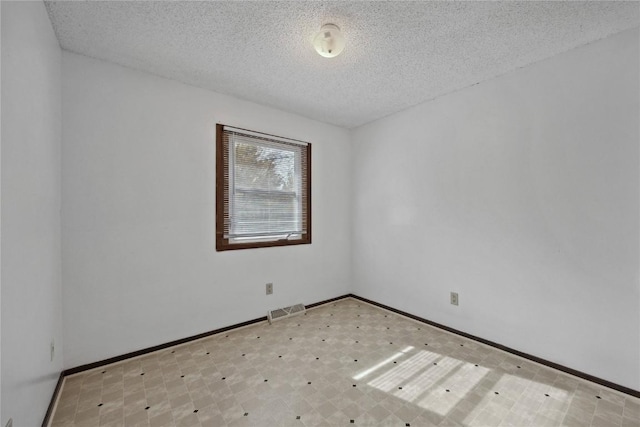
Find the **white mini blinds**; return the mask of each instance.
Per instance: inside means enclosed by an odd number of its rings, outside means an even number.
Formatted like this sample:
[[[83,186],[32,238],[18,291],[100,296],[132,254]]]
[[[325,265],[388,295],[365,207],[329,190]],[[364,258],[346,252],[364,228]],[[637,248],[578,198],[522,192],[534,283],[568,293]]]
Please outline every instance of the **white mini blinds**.
[[[217,126],[217,161],[216,186],[217,196],[216,247],[218,251],[224,250],[311,243],[311,210],[310,203],[311,181],[311,145],[304,142],[222,125]]]

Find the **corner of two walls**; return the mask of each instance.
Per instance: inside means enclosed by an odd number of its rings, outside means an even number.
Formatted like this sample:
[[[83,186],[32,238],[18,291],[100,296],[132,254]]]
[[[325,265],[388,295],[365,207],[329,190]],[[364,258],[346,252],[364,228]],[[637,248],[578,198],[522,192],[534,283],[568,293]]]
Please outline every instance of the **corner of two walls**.
[[[603,39],[358,128],[354,133],[353,172],[353,255],[354,293],[504,345],[640,391],[640,290],[638,282],[639,190],[638,143],[639,139],[638,28]],[[449,305],[449,291],[459,292],[460,306]]]
[[[1,343],[2,349],[1,372],[1,397],[2,415],[0,422],[3,427],[11,417],[15,426],[33,426],[41,424],[62,369],[62,316],[60,244],[61,238],[60,208],[61,86],[61,51],[43,2],[4,2],[0,4],[2,40],[2,72],[1,119],[2,123],[1,190],[2,195],[1,220],[2,247],[1,272]],[[50,346],[52,338],[55,342],[55,354],[51,361]]]

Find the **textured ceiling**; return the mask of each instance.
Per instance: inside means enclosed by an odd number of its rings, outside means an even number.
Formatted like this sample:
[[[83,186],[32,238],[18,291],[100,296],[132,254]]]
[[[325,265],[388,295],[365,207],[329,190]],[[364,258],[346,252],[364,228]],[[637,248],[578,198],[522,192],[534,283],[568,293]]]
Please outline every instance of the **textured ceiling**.
[[[70,51],[105,60],[348,128],[355,127],[428,100],[638,25],[640,4],[636,2],[269,2],[149,2],[93,1],[83,2],[47,1],[47,8],[61,46]],[[336,23],[344,32],[347,45],[341,56],[329,59],[318,56],[310,42],[323,23]]]

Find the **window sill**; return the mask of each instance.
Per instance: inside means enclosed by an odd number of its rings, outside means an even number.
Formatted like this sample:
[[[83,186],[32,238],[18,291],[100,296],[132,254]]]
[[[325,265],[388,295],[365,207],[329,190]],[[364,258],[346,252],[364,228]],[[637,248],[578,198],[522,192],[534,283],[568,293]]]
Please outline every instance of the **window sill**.
[[[230,243],[228,239],[219,238],[216,242],[216,251],[222,251],[244,249],[264,248],[269,247],[289,246],[307,244],[311,244],[311,236],[308,235],[303,238],[290,240],[285,239],[268,241],[259,241],[236,243]]]

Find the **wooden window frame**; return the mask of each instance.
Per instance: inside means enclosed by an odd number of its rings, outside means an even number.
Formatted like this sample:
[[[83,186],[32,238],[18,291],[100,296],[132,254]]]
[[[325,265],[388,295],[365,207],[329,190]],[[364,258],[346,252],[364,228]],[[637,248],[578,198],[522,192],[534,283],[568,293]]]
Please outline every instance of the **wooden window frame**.
[[[306,151],[307,173],[306,186],[302,191],[307,193],[303,200],[306,200],[306,222],[307,226],[306,233],[303,233],[299,239],[295,239],[289,240],[285,239],[265,241],[239,242],[230,242],[230,238],[225,238],[224,233],[224,221],[225,215],[224,190],[229,185],[224,173],[225,167],[223,133],[225,125],[218,123],[216,126],[216,251],[221,251],[260,248],[311,244],[312,227],[311,216],[312,205],[311,188],[311,179],[312,175],[311,162],[311,144],[307,142]],[[284,139],[288,139],[260,132],[244,129],[250,132],[261,134],[268,138],[269,137]]]

